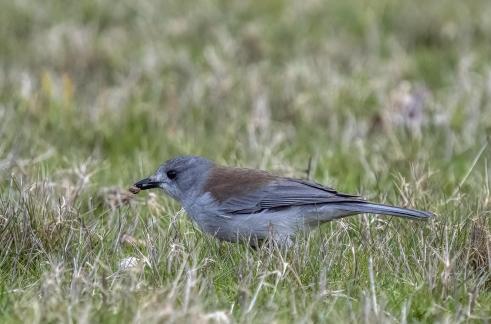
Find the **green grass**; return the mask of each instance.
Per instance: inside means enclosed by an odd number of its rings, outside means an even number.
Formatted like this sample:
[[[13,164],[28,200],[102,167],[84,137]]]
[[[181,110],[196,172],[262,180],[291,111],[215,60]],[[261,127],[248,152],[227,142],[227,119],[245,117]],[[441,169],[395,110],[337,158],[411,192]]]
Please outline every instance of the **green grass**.
[[[161,322],[166,321],[255,322],[478,322],[491,320],[490,166],[491,104],[491,47],[490,2],[485,0],[436,2],[379,0],[370,2],[346,1],[189,1],[76,1],[2,1],[0,19],[0,323],[37,322]],[[356,216],[327,224],[307,235],[300,235],[289,251],[266,248],[254,251],[242,245],[219,242],[196,229],[176,204],[158,192],[142,193],[126,204],[125,188],[153,171],[162,161],[179,154],[202,155],[224,164],[263,168],[284,175],[305,177],[308,160],[312,159],[311,178],[346,192],[359,193],[373,200],[433,211],[438,216],[424,223],[386,217]],[[120,263],[131,256],[138,259],[135,267],[121,270]]]

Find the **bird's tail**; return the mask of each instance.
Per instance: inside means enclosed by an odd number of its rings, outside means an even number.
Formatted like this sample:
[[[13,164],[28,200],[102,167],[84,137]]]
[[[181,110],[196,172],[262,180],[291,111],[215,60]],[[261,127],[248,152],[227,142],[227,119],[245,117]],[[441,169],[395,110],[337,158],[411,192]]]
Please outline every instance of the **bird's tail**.
[[[415,219],[420,220],[425,220],[431,218],[433,215],[433,213],[425,211],[398,207],[387,205],[368,202],[347,202],[339,205],[340,209],[349,212],[353,214],[365,213],[369,213],[385,215],[390,215],[399,217]]]

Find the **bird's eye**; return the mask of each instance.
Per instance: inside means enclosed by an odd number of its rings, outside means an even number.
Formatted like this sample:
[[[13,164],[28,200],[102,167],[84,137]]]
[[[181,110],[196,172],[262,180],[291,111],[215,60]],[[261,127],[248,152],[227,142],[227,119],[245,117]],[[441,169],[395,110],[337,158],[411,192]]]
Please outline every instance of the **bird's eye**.
[[[176,178],[177,176],[177,172],[174,170],[168,170],[166,174],[168,178],[172,180]]]

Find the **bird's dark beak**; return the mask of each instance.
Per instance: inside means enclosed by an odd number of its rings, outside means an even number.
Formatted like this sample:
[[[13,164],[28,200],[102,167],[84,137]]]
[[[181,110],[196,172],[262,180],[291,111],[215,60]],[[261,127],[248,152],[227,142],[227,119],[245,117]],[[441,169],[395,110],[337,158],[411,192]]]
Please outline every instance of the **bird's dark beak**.
[[[145,178],[135,183],[134,186],[142,190],[145,190],[154,188],[158,188],[160,184],[160,182],[156,181],[154,181],[150,178]]]

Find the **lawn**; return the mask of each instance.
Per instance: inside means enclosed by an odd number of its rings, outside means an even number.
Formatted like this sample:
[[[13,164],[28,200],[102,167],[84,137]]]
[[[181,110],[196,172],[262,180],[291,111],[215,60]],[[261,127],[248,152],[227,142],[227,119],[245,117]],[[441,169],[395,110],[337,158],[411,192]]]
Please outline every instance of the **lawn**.
[[[344,322],[387,323],[476,322],[491,321],[491,60],[491,3],[487,0],[459,1],[332,0],[278,1],[119,1],[1,0],[0,23],[0,322],[5,323],[114,323],[195,322],[228,323]],[[178,204],[156,191],[131,195],[126,188],[154,171],[161,162],[180,154],[202,155],[223,164],[266,169],[277,174],[310,179],[371,200],[432,211],[437,216],[425,223],[384,216],[362,215],[327,223],[307,235],[299,235],[288,251],[268,246],[255,251],[244,245],[220,242],[196,229]]]

